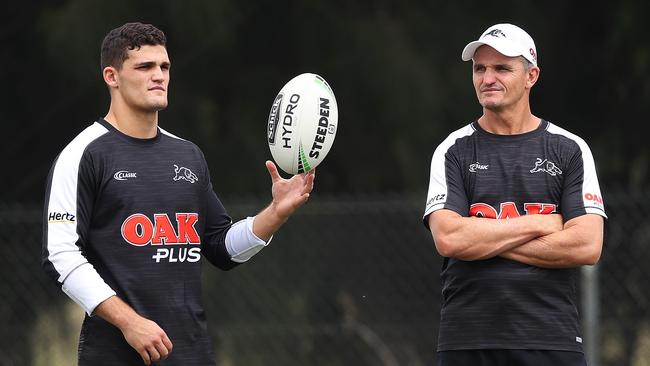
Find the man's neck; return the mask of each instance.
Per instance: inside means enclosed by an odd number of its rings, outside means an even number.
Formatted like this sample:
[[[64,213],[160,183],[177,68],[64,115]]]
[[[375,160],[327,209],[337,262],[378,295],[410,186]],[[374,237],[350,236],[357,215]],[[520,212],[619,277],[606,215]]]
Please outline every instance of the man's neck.
[[[525,106],[519,110],[492,110],[485,108],[483,109],[484,113],[478,120],[479,125],[485,130],[491,133],[501,135],[510,135],[521,134],[535,130],[539,125],[540,119],[532,114],[529,107]]]
[[[158,112],[137,112],[132,110],[126,111],[122,111],[112,106],[111,107],[104,119],[117,129],[119,131],[131,137],[143,139],[152,138],[157,135],[158,119]]]

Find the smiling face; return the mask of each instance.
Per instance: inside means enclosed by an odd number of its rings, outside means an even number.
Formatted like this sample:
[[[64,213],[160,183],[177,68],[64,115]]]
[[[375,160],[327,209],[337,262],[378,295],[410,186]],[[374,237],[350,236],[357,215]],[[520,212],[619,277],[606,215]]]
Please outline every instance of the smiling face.
[[[144,45],[127,52],[127,57],[119,69],[109,66],[104,69],[104,78],[111,91],[111,97],[116,102],[134,111],[147,113],[160,111],[168,106],[167,94],[170,77],[170,63],[166,48],[161,45]]]
[[[521,103],[528,103],[529,92],[539,76],[539,68],[532,66],[527,68],[520,57],[509,57],[503,55],[490,46],[485,45],[477,49],[473,58],[473,83],[479,103],[486,109],[497,112],[503,111]]]

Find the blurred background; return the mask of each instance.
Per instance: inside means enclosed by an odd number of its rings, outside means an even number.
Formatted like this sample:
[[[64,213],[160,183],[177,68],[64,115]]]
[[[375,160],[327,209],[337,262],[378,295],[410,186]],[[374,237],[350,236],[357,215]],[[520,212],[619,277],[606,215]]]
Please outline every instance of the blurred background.
[[[256,213],[270,201],[270,181],[263,162],[271,157],[266,141],[266,122],[274,96],[287,81],[299,73],[313,72],[325,77],[336,93],[340,117],[336,143],[320,168],[312,198],[275,237],[273,244],[245,265],[224,273],[205,265],[204,286],[206,307],[219,365],[434,365],[440,303],[439,258],[428,231],[421,224],[433,150],[449,133],[481,116],[471,82],[471,65],[460,60],[461,49],[493,23],[509,22],[522,26],[535,39],[542,73],[531,95],[532,112],[579,135],[589,143],[595,159],[608,214],[604,252],[599,265],[584,270],[581,301],[590,365],[650,365],[650,149],[645,132],[650,112],[650,43],[646,29],[650,3],[638,0],[576,2],[504,1],[351,1],[323,0],[242,2],[233,0],[143,1],[56,0],[9,2],[0,10],[1,151],[0,232],[0,365],[74,365],[82,313],[40,269],[42,207],[46,176],[54,158],[76,134],[108,111],[109,96],[100,75],[99,50],[104,34],[129,20],[151,23],[166,31],[172,68],[169,108],[160,114],[160,126],[201,146],[209,163],[215,189],[235,220]]]

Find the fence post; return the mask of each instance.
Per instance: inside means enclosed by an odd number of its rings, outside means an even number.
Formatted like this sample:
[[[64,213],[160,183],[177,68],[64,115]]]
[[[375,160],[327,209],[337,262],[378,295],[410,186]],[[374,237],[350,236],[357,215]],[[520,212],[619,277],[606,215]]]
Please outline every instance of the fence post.
[[[582,302],[583,334],[585,353],[587,360],[589,366],[599,366],[598,342],[600,338],[599,315],[600,308],[599,299],[599,284],[598,280],[599,268],[597,264],[592,266],[582,266],[581,274]]]

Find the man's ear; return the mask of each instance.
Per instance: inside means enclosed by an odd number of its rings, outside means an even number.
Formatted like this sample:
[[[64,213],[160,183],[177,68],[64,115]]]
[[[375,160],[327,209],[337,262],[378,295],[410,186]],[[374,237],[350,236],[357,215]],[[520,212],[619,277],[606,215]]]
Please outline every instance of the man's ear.
[[[105,82],[109,88],[117,88],[119,85],[117,76],[118,72],[113,66],[108,66],[103,69],[103,78]]]
[[[526,88],[531,89],[537,81],[539,77],[541,71],[539,67],[535,66],[532,66],[527,72]]]

